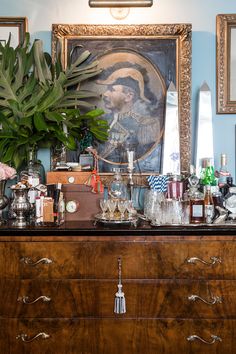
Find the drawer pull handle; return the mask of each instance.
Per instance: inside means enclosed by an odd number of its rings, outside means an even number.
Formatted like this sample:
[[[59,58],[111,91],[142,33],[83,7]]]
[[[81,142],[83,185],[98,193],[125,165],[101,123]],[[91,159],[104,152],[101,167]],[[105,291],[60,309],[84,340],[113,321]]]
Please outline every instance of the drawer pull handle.
[[[211,305],[217,304],[217,303],[221,304],[222,302],[222,298],[217,296],[211,296],[211,299],[210,300],[206,300],[201,297],[197,295],[191,294],[193,295],[188,296],[188,300],[191,301],[196,302],[194,301],[200,300],[206,304]]]
[[[197,257],[192,257],[187,259],[187,263],[196,264],[198,262],[200,262],[206,265],[211,266],[217,264],[217,263],[220,264],[222,263],[221,258],[217,257],[210,257],[211,261],[212,262],[208,262],[201,259]]]
[[[50,302],[51,300],[51,298],[47,296],[40,296],[34,300],[32,301],[30,301],[28,296],[21,296],[23,297],[19,297],[17,300],[17,301],[22,302],[25,304],[33,304],[39,301],[40,300],[44,302]]]
[[[16,336],[17,341],[19,339],[23,341],[24,342],[28,343],[33,341],[38,338],[45,339],[47,339],[51,336],[46,333],[43,332],[39,333],[33,337],[29,339],[27,334],[20,334]]]
[[[48,258],[42,258],[35,262],[29,257],[22,257],[20,261],[25,264],[27,265],[34,266],[35,266],[41,263],[42,264],[49,264],[53,263],[53,260],[52,260]]]
[[[206,344],[211,345],[215,343],[217,341],[222,342],[222,338],[219,337],[215,335],[213,335],[209,336],[213,339],[211,341],[207,341],[200,337],[201,336],[195,335],[191,335],[186,339],[189,341],[193,341],[198,340]]]

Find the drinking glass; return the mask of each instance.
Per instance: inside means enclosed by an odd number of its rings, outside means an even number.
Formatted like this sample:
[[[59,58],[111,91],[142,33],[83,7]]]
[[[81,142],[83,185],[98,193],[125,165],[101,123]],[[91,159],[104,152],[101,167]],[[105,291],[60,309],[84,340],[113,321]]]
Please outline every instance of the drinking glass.
[[[132,219],[133,214],[134,210],[133,204],[132,200],[126,200],[126,208],[128,212],[128,218],[131,219]]]
[[[108,205],[109,213],[110,213],[109,215],[110,219],[114,219],[114,214],[117,204],[117,202],[113,199],[109,199],[108,201]]]
[[[125,213],[127,206],[126,200],[118,200],[118,211],[119,209],[121,216],[120,214],[120,219],[123,220],[125,216]]]
[[[101,199],[100,202],[100,206],[102,210],[102,219],[105,219],[106,217],[106,213],[108,209],[108,200],[104,199]]]

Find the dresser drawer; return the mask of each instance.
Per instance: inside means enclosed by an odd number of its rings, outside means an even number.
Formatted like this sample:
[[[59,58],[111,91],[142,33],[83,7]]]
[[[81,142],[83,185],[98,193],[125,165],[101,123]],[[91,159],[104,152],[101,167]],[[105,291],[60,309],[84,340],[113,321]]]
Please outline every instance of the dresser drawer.
[[[30,242],[0,243],[0,277],[26,278],[41,278],[100,279],[117,279],[117,258],[122,257],[122,277],[128,279],[167,279],[171,278],[206,279],[236,279],[236,242],[195,242],[130,242],[126,241],[122,242],[99,242]]]
[[[179,353],[190,354],[234,354],[236,346],[236,320],[197,320],[193,321],[189,320],[161,320],[141,319],[137,320],[123,319],[83,319],[65,320],[59,319],[51,320],[47,319],[31,320],[18,320],[10,319],[8,320],[0,320],[0,342],[1,352],[5,354],[40,354],[44,353],[51,354],[121,354],[175,354]],[[196,335],[210,343],[215,340],[215,344],[206,344],[192,335]],[[28,340],[32,339],[38,335],[38,337],[30,342],[23,342],[21,338]],[[43,333],[45,337],[50,336],[44,339],[42,337]],[[215,339],[211,336],[217,336]],[[187,339],[193,339],[193,342]]]
[[[109,280],[19,280],[1,279],[0,284],[1,301],[0,304],[0,317],[41,318],[41,317],[54,318],[60,317],[64,318],[87,317],[118,317],[114,312],[114,300],[117,289],[117,282]],[[123,280],[123,288],[125,295],[127,312],[121,316],[127,318],[225,318],[236,318],[236,281],[217,281],[157,280]]]

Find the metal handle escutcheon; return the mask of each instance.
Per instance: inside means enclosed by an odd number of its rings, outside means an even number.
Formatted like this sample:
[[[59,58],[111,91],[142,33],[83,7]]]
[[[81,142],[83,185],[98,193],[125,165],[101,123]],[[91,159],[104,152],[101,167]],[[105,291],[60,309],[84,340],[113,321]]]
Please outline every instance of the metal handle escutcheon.
[[[193,341],[198,340],[204,343],[205,344],[211,345],[215,343],[217,341],[222,342],[222,340],[219,336],[213,335],[209,336],[213,339],[211,341],[207,341],[200,337],[201,336],[195,335],[191,335],[186,339],[189,341]]]
[[[42,332],[40,333],[39,333],[33,337],[32,338],[28,338],[28,335],[23,333],[24,334],[20,334],[16,336],[17,341],[18,339],[24,341],[22,342],[28,343],[33,341],[37,339],[38,338],[45,339],[47,339],[51,336],[46,333]]]
[[[53,260],[48,258],[42,258],[37,261],[34,262],[30,257],[22,257],[20,261],[25,264],[27,265],[34,266],[35,266],[41,263],[42,264],[49,264],[53,263]]]
[[[222,263],[221,258],[217,257],[213,257],[215,256],[211,257],[210,258],[211,262],[208,262],[201,259],[197,257],[192,257],[187,259],[187,263],[196,264],[198,262],[203,263],[203,264],[208,266],[212,266],[216,264],[220,264]]]
[[[188,295],[188,300],[194,302],[198,300],[199,300],[205,303],[205,304],[212,305],[219,303],[220,305],[222,302],[222,298],[217,296],[211,296],[211,299],[209,300],[204,299],[201,297],[197,295],[193,294],[189,296]]]
[[[51,298],[47,296],[40,296],[34,300],[32,301],[31,302],[28,296],[21,296],[23,297],[18,297],[17,301],[19,302],[23,302],[25,304],[33,304],[41,300],[41,301],[46,302],[50,302],[51,300]]]

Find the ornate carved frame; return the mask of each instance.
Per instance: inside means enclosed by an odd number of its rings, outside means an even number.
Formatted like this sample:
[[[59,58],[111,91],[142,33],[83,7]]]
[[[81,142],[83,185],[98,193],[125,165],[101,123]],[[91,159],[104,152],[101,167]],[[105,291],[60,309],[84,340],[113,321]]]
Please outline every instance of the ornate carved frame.
[[[236,29],[236,14],[221,14],[216,16],[216,32],[217,36],[216,49],[216,64],[217,70],[216,74],[217,84],[217,113],[221,113],[223,114],[227,113],[236,114],[236,100],[230,100],[230,70],[231,44],[231,30],[232,28]]]
[[[17,27],[18,29],[18,35],[19,43],[23,43],[27,29],[27,18],[25,17],[0,17],[0,28],[3,27],[9,27],[9,33],[11,27]],[[8,39],[7,37],[6,40]]]
[[[190,129],[191,115],[190,111],[191,107],[191,56],[192,50],[191,34],[192,28],[191,24],[172,24],[150,25],[100,25],[52,24],[52,56],[54,59],[60,48],[62,56],[62,62],[64,66],[66,66],[67,60],[67,39],[74,37],[94,37],[92,38],[108,36],[112,38],[125,37],[136,37],[149,38],[151,37],[163,39],[172,39],[176,40],[176,45],[177,51],[176,55],[177,61],[176,65],[177,69],[176,78],[177,85],[176,85],[179,97],[180,134],[181,169],[183,171],[189,171],[189,169],[191,158],[191,134]]]

